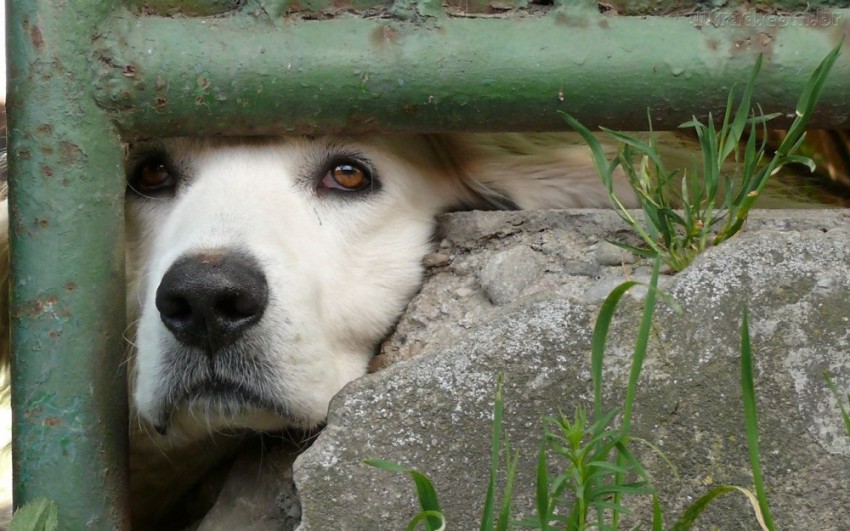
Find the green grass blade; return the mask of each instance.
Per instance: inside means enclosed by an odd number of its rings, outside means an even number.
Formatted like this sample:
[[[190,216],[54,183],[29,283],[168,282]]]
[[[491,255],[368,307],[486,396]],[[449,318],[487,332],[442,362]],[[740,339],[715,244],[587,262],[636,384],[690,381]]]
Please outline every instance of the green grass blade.
[[[417,471],[411,470],[409,472],[415,483],[421,507],[424,512],[433,513],[440,515],[439,517],[428,517],[426,520],[426,529],[437,531],[445,527],[445,521],[442,515],[442,510],[439,503],[436,491],[432,483],[428,477]]]
[[[516,475],[519,458],[518,453],[511,454],[509,442],[506,438],[505,443],[505,450],[507,470],[507,474],[505,486],[502,495],[502,502],[498,520],[496,526],[496,531],[508,531],[511,522],[512,506],[512,493]]]
[[[599,498],[606,494],[617,494],[640,495],[650,495],[654,493],[654,489],[643,482],[637,482],[635,483],[631,483],[608,485],[601,486],[590,493],[589,498],[594,499]],[[614,503],[617,504],[616,497]]]
[[[563,118],[572,129],[579,133],[591,149],[593,160],[599,174],[604,180],[609,179],[613,173],[613,169],[617,166],[609,167],[608,161],[603,148],[592,132],[583,125],[576,119],[569,114],[559,111]]]
[[[759,54],[748,81],[744,88],[735,117],[729,127],[727,144],[724,147],[725,156],[720,160],[725,160],[728,155],[736,148],[742,136],[747,124],[747,120],[750,114],[751,108],[751,100],[754,89],[756,79],[760,71],[763,60],[763,55]]]
[[[647,249],[635,247],[630,245],[618,242],[609,240],[608,242],[616,246],[633,253],[639,256],[646,258],[653,258],[659,254],[651,249]]]
[[[656,494],[652,494],[653,510],[653,514],[652,527],[653,531],[663,531],[663,514],[662,509],[659,498]]]
[[[606,461],[593,461],[587,464],[588,468],[594,468],[616,473],[620,473],[625,474],[631,470],[627,467],[622,466]]]
[[[416,470],[407,468],[397,463],[380,459],[371,459],[363,461],[364,463],[382,470],[393,472],[408,474],[413,480],[423,513],[428,513],[433,515],[424,517],[425,528],[429,531],[437,531],[444,529],[445,523],[435,488],[430,480],[427,476]],[[410,523],[415,527],[415,522]],[[439,516],[432,516],[437,513]],[[421,521],[415,518],[416,522]]]
[[[810,77],[801,94],[796,107],[797,119],[793,122],[781,144],[777,149],[777,153],[788,154],[792,145],[796,143],[805,130],[818,101],[827,78],[840,52],[843,42],[843,37],[840,43],[823,59]]]
[[[723,121],[721,125],[721,134],[720,143],[718,146],[718,152],[724,152],[726,143],[726,133],[728,129],[729,120],[732,114],[732,110],[735,91],[735,85],[733,84],[729,91],[725,110],[723,116]],[[711,116],[709,113],[709,121],[711,121]],[[697,121],[695,117],[694,119],[695,123]]]
[[[624,437],[628,435],[630,429],[631,415],[637,388],[637,384],[646,354],[650,330],[655,307],[658,280],[661,261],[659,257],[654,262],[649,288],[646,295],[644,310],[632,359],[632,364],[624,404],[624,411],[622,425],[622,430]]]
[[[667,173],[663,162],[660,157],[657,150],[653,148],[650,144],[641,141],[629,135],[606,128],[602,127],[601,130],[616,140],[627,146],[630,146],[637,150],[640,154],[647,157],[665,174]]]
[[[605,299],[597,317],[592,336],[591,349],[591,372],[594,395],[594,419],[599,419],[602,415],[602,375],[603,359],[608,333],[613,316],[619,301],[628,290],[640,283],[634,281],[627,281],[614,288]]]
[[[749,491],[740,487],[729,485],[722,485],[715,487],[688,506],[683,514],[670,530],[673,531],[689,531],[693,526],[697,519],[708,506],[718,497],[734,492],[738,492],[744,495],[748,500],[762,529],[766,529],[756,497]]]
[[[432,529],[435,531],[445,531],[446,527],[446,520],[442,512],[430,510],[428,511],[424,511],[415,516],[411,521],[406,528],[406,531],[414,531],[419,524],[423,523],[427,529]],[[430,527],[434,521],[440,521],[440,526],[435,528]]]
[[[501,447],[502,421],[503,410],[504,406],[503,401],[502,375],[500,373],[497,379],[497,383],[494,404],[494,415],[492,431],[492,445],[490,475],[480,526],[481,531],[490,531],[494,529],[494,517],[496,484],[499,466]]]
[[[761,511],[767,528],[771,531],[775,528],[768,504],[761,472],[758,439],[757,414],[754,387],[752,360],[752,352],[749,333],[748,318],[748,310],[745,305],[743,313],[741,329],[741,379],[744,407],[744,419],[746,428],[750,459],[756,493]]]
[[[641,443],[646,446],[660,459],[669,467],[674,479],[679,480],[678,470],[676,466],[658,446],[643,438],[635,437],[630,437],[629,441]]]
[[[549,484],[546,454],[546,446],[543,442],[539,448],[536,475],[536,506],[539,523],[539,529],[542,531],[548,531],[550,528],[549,524],[551,513],[551,507],[549,501]]]
[[[409,470],[406,467],[391,461],[380,459],[368,459],[363,461],[364,463],[377,468],[387,471],[405,473]]]

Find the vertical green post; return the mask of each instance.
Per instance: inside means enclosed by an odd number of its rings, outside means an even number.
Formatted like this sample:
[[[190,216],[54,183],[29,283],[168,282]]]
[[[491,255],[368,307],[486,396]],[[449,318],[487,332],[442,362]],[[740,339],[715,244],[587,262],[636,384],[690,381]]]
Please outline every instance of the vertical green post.
[[[123,208],[122,147],[105,112],[95,104],[92,92],[92,47],[98,30],[117,3],[105,0],[8,0],[9,84],[10,229],[12,258],[11,303],[13,363],[14,494],[16,507],[41,496],[59,501],[59,529],[129,529],[126,498],[126,397],[122,334],[125,324],[123,249]]]

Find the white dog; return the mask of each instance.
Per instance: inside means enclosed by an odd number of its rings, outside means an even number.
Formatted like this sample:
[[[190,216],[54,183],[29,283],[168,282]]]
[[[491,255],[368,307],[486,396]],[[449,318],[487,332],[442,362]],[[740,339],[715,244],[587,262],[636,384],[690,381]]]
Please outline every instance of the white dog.
[[[139,421],[133,423],[133,478],[137,513],[145,512],[151,522],[218,455],[214,450],[202,455],[197,450],[213,432],[240,430],[273,431],[288,427],[312,429],[324,422],[329,401],[345,384],[364,374],[380,340],[385,337],[419,286],[423,269],[420,259],[430,250],[435,214],[458,208],[551,208],[608,206],[607,198],[590,161],[587,147],[574,135],[407,135],[366,137],[179,139],[132,146],[127,161],[127,214],[128,314],[135,328],[130,367],[132,402]],[[149,486],[151,481],[167,486],[173,497]],[[173,457],[182,450],[192,458]]]

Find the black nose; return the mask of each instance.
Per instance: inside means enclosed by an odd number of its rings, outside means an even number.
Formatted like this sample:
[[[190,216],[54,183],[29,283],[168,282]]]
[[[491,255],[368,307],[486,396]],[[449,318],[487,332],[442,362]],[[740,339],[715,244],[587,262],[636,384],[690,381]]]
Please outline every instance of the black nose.
[[[246,254],[220,251],[210,251],[184,257],[175,262],[163,277],[157,290],[155,303],[164,324],[179,341],[187,345],[199,347],[212,354],[236,341],[244,331],[259,321],[266,307],[268,299],[268,286],[264,275],[256,261]]]

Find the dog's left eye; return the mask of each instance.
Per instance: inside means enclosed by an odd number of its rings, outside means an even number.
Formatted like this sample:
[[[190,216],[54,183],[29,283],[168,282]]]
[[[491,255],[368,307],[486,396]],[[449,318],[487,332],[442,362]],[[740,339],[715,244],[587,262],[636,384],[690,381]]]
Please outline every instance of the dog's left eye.
[[[168,165],[165,161],[158,157],[153,157],[143,161],[137,165],[132,174],[129,183],[132,189],[141,194],[146,195],[154,195],[163,193],[172,190],[176,184],[176,179]]]
[[[362,164],[352,161],[335,162],[328,171],[324,174],[319,187],[326,189],[332,189],[350,192],[360,191],[370,188],[372,184],[372,176],[370,171]]]

